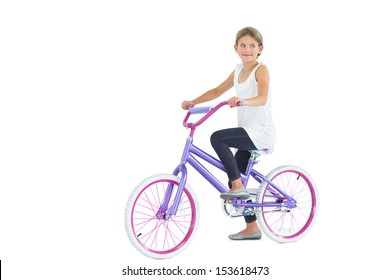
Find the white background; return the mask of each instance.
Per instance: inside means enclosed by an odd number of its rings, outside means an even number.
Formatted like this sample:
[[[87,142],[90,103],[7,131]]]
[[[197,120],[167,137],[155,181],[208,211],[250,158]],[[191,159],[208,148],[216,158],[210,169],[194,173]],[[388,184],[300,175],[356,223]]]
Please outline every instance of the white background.
[[[359,276],[377,278],[386,273],[385,260],[377,254],[388,251],[388,202],[389,190],[387,162],[389,158],[388,110],[390,46],[388,35],[389,18],[384,1],[250,1],[174,1],[79,1],[0,1],[0,255],[3,279],[149,279],[153,278],[121,276],[125,267],[170,268],[202,268],[213,270],[220,266],[270,266],[269,279],[323,279]],[[274,114],[278,137],[275,153],[263,158],[257,169],[265,173],[282,164],[294,164],[303,167],[315,178],[320,195],[320,210],[316,224],[308,235],[297,243],[280,245],[265,237],[259,242],[231,242],[226,235],[242,230],[243,220],[230,220],[221,213],[218,194],[203,178],[191,171],[189,181],[200,202],[201,216],[199,230],[194,240],[184,252],[173,259],[158,261],[143,256],[132,247],[126,234],[123,220],[125,204],[133,188],[147,176],[158,173],[170,173],[178,163],[187,133],[180,125],[185,113],[180,109],[181,100],[193,98],[223,81],[240,61],[233,49],[236,32],[244,26],[254,26],[262,32],[264,39],[263,57],[270,69]],[[234,126],[235,111],[226,108],[197,131],[196,144],[213,154],[208,138],[211,132],[222,127]],[[211,273],[197,279],[216,279]],[[232,90],[216,103],[234,95]],[[245,280],[259,277],[243,276]]]

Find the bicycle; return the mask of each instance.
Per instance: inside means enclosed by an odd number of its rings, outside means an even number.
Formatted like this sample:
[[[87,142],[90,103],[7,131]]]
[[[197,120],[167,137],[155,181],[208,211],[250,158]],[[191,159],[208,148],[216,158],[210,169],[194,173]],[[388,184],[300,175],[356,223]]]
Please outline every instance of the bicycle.
[[[225,101],[214,107],[194,107],[189,109],[183,121],[183,126],[191,130],[186,141],[180,163],[174,170],[172,174],[160,174],[149,177],[143,181],[134,189],[127,202],[125,213],[125,226],[129,239],[136,249],[146,256],[157,259],[170,258],[182,252],[190,243],[194,237],[199,223],[199,210],[197,198],[187,182],[187,162],[211,184],[220,193],[227,192],[228,188],[223,184],[205,167],[197,160],[199,158],[223,171],[226,171],[220,161],[193,144],[193,139],[196,128],[223,106],[229,104]],[[315,183],[309,174],[304,170],[296,166],[288,165],[277,167],[266,176],[252,168],[258,161],[258,156],[270,153],[270,149],[252,151],[245,174],[241,174],[241,179],[246,188],[251,177],[257,182],[258,187],[247,190],[252,194],[249,200],[233,199],[222,202],[222,208],[225,214],[232,218],[245,215],[256,215],[258,224],[265,235],[276,242],[284,243],[297,241],[307,234],[313,225],[318,212],[318,197]],[[205,115],[193,124],[188,122],[190,116],[195,114]]]

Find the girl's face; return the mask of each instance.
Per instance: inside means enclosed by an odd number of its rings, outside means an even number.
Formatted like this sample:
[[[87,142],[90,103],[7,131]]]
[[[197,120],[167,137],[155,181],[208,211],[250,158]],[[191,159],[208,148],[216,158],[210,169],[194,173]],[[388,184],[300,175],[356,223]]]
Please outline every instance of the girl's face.
[[[263,45],[259,46],[259,43],[253,38],[249,35],[247,35],[242,37],[238,40],[238,44],[234,46],[236,52],[240,57],[243,62],[250,62],[256,60],[257,60],[258,55],[261,54],[261,53],[263,49]]]

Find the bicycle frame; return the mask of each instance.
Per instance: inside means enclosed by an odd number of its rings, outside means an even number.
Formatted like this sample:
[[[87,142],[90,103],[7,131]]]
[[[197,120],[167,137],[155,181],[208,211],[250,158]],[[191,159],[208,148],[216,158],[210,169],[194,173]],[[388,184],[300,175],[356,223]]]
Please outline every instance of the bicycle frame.
[[[179,186],[173,205],[167,210],[168,203],[169,199],[172,194],[173,185],[169,185],[166,194],[166,196],[157,214],[161,218],[169,219],[171,215],[176,215],[179,206],[183,191],[187,181],[187,169],[186,164],[188,163],[213,186],[220,194],[229,191],[212,173],[197,160],[197,157],[225,172],[227,172],[220,161],[207,153],[193,144],[193,137],[196,127],[201,124],[221,107],[228,104],[226,102],[222,102],[214,108],[197,108],[193,112],[188,112],[183,122],[183,125],[191,129],[190,135],[187,139],[182,156],[180,164],[174,170],[173,175],[178,176],[181,172],[181,178]],[[247,202],[243,200],[235,199],[230,202],[236,205],[247,207],[281,207],[294,208],[296,204],[296,200],[281,190],[273,183],[268,180],[268,178],[252,168],[257,163],[256,158],[259,155],[252,151],[245,174],[241,174],[241,179],[243,183],[244,187],[246,187],[250,177],[253,177],[259,184],[265,181],[271,187],[270,192],[281,202],[267,202],[263,203],[251,202]],[[207,114],[196,123],[187,123],[190,114],[205,113]]]

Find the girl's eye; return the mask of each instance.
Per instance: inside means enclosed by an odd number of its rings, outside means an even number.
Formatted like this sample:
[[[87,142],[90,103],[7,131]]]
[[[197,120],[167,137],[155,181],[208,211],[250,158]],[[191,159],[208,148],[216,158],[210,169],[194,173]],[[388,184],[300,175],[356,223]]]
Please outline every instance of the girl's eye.
[[[250,45],[251,48],[255,48],[256,46],[253,44]]]
[[[240,44],[240,47],[245,48],[245,44]]]

